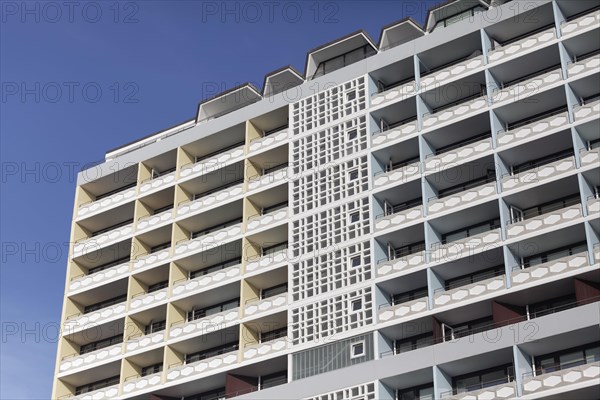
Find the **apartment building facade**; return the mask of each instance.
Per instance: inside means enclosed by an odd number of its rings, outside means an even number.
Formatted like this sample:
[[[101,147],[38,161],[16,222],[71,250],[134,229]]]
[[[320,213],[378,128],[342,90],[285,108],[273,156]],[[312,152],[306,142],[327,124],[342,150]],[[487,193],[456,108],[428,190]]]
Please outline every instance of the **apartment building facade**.
[[[62,321],[52,398],[97,399],[211,400],[224,398],[337,400],[342,399],[597,399],[600,385],[600,11],[597,0],[516,1],[454,0],[429,10],[424,28],[409,18],[384,27],[377,45],[363,31],[354,33],[308,52],[304,76],[289,66],[266,75],[262,91],[247,83],[199,104],[196,118],[106,153],[105,162],[78,175]]]

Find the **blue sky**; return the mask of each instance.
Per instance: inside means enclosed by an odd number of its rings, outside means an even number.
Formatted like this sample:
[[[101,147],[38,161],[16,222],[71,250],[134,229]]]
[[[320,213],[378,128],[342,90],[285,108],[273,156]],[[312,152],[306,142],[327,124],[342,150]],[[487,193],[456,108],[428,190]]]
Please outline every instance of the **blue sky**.
[[[2,339],[0,343],[0,399],[49,399],[55,362],[56,337],[64,288],[68,242],[75,184],[75,172],[87,163],[102,159],[105,151],[193,117],[199,100],[212,94],[204,89],[215,84],[227,89],[249,80],[260,86],[266,73],[289,64],[303,73],[306,51],[356,30],[365,29],[378,42],[381,26],[410,15],[420,22],[433,2],[377,1],[220,2],[170,1],[32,1],[28,2],[1,0],[0,5],[0,42],[1,224],[0,315],[2,323]]]

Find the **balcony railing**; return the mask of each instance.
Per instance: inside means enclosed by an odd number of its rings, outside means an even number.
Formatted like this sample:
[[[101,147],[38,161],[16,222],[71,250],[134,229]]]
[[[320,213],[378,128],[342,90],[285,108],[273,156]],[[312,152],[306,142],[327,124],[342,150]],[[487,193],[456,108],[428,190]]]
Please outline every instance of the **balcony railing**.
[[[88,313],[79,313],[73,314],[67,317],[65,323],[66,326],[65,331],[73,330],[77,330],[81,328],[85,328],[89,323],[99,324],[107,320],[124,316],[126,312],[126,301],[125,301]]]
[[[211,370],[217,369],[237,363],[238,357],[238,351],[237,350],[222,354],[221,354],[205,359],[187,364],[176,363],[169,366],[169,368],[166,372],[166,377],[167,381],[171,381],[191,376],[198,375]]]
[[[562,80],[563,76],[561,65],[554,65],[554,66],[540,70],[518,79],[506,83],[492,93],[492,101],[496,104],[507,101],[516,102],[521,100],[529,96],[541,92],[544,88]]]
[[[164,341],[165,333],[164,329],[162,331],[150,333],[146,335],[142,334],[134,335],[129,338],[126,342],[125,346],[125,350],[128,352],[146,348],[147,347],[161,343]]]
[[[489,273],[481,276],[482,279],[473,283],[467,282],[462,286],[450,290],[442,291],[437,291],[434,296],[434,306],[442,306],[458,302],[467,299],[471,299],[503,289],[506,287],[506,278],[504,274],[499,275],[493,271]]]
[[[249,151],[252,152],[267,148],[275,144],[280,143],[284,143],[288,136],[288,125],[285,125],[268,132],[265,132],[264,136],[251,140],[249,146]]]
[[[591,117],[597,117],[600,113],[600,97],[593,97],[589,99],[574,107],[574,119],[578,122],[586,118]]]
[[[577,75],[584,74],[587,72],[593,73],[597,71],[600,64],[600,48],[591,52],[587,53],[575,58],[573,61],[569,61],[567,65],[567,74],[569,78],[576,77]]]
[[[275,251],[258,257],[252,258],[247,260],[246,267],[246,272],[251,272],[285,262],[287,262],[288,258],[288,248],[286,247]]]
[[[263,299],[255,298],[246,300],[246,303],[244,309],[244,315],[248,316],[253,315],[275,309],[286,305],[288,300],[288,295],[287,291],[280,294],[269,297]]]
[[[513,286],[537,280],[563,274],[581,268],[589,267],[588,254],[587,250],[573,255],[569,255],[525,268],[517,267],[513,270],[511,278]]]
[[[73,278],[69,285],[69,290],[74,291],[80,289],[92,287],[103,283],[111,279],[122,277],[128,274],[130,267],[129,257],[127,257],[127,261],[123,262],[122,259],[118,260],[116,264],[102,269],[97,272],[86,275],[81,275]]]
[[[244,347],[243,352],[243,359],[249,359],[275,353],[280,352],[288,348],[288,342],[289,340],[287,336],[283,336],[272,340],[256,344],[251,344]]]
[[[177,215],[179,216],[188,214],[206,208],[216,205],[221,205],[231,200],[235,197],[243,193],[243,178],[235,181],[193,196],[195,197],[190,201],[186,200],[179,203],[177,210]]]
[[[490,133],[485,133],[454,144],[440,149],[426,157],[425,164],[425,170],[429,172],[442,168],[448,168],[451,166],[461,163],[474,156],[480,157],[482,153],[492,149],[492,139]]]
[[[190,163],[182,166],[180,173],[180,178],[188,178],[192,176],[201,175],[213,171],[215,171],[239,160],[244,156],[244,140],[227,147],[205,155],[200,157],[196,157],[194,163]]]
[[[476,252],[483,252],[491,246],[499,243],[502,241],[500,229],[499,225],[495,224],[490,226],[490,230],[447,243],[445,240],[439,243],[433,245],[432,259],[437,262],[446,259],[454,260],[458,258],[474,254]]]
[[[507,237],[514,237],[525,233],[538,232],[539,230],[553,227],[559,224],[569,222],[582,216],[582,208],[579,198],[571,198],[565,201],[543,207],[543,213],[526,215],[524,219],[520,218],[510,220],[507,229]]]
[[[378,92],[374,93],[371,98],[371,104],[374,106],[386,103],[398,99],[402,99],[415,94],[417,90],[416,82],[414,77],[411,77],[386,85],[381,82],[378,82]]]
[[[166,262],[170,257],[170,249],[171,249],[170,245],[166,248],[155,251],[145,255],[142,255],[135,259],[133,263],[133,269],[138,270],[144,268],[148,268],[156,266]]]
[[[280,206],[282,207],[272,210],[265,214],[251,216],[248,220],[247,225],[247,231],[251,231],[274,224],[278,222],[285,221],[288,216],[288,212],[287,201]]]
[[[91,237],[75,243],[73,249],[73,257],[77,257],[100,249],[101,248],[117,242],[124,239],[133,233],[133,224],[131,220],[128,220],[121,224],[97,232]]]
[[[378,261],[376,267],[378,276],[383,276],[394,273],[403,272],[407,273],[416,269],[426,266],[425,251],[418,251],[399,258],[391,259],[386,258]]]
[[[544,134],[549,130],[553,129],[560,128],[569,123],[567,107],[559,107],[524,120],[510,125],[505,129],[500,130],[497,136],[498,146],[510,144],[529,138],[535,138]]]
[[[213,332],[219,329],[223,329],[230,325],[238,323],[239,319],[239,307],[238,307],[227,310],[206,316],[206,317],[188,321],[178,321],[171,324],[169,335],[170,338],[175,338],[189,336],[196,336],[204,332]]]
[[[428,310],[428,297],[427,296],[413,300],[393,305],[389,304],[381,304],[378,311],[378,318],[379,322],[385,322],[414,315]]]
[[[81,217],[107,209],[134,199],[137,193],[137,182],[135,182],[97,197],[96,200],[84,203],[80,205],[77,211],[77,216]]]
[[[447,189],[440,195],[428,198],[428,210],[431,215],[439,212],[448,210],[462,205],[469,204],[475,201],[485,199],[496,194],[496,179],[495,174],[491,174]]]
[[[225,240],[231,240],[242,233],[242,221],[240,217],[224,224],[192,234],[190,239],[184,239],[179,241],[175,246],[174,255],[179,256],[191,252],[202,251],[205,244],[221,243]]]
[[[553,23],[514,38],[509,41],[502,44],[493,49],[488,52],[488,59],[490,63],[495,62],[509,56],[513,56],[528,50],[532,50],[548,43],[556,39],[556,30]]]
[[[241,260],[234,260],[232,264],[226,266],[222,269],[198,276],[189,279],[185,278],[175,281],[172,292],[173,296],[194,292],[199,290],[206,289],[221,283],[233,280],[239,277],[241,272]]]
[[[160,290],[148,293],[144,292],[139,293],[133,296],[130,302],[130,309],[136,309],[154,304],[162,301],[167,299],[168,295],[168,287]]]
[[[114,385],[108,386],[103,388],[88,392],[83,394],[73,396],[61,397],[64,398],[68,398],[72,400],[85,400],[108,399],[112,399],[117,397],[119,393],[119,383]]]
[[[600,361],[587,362],[587,360],[581,360],[580,362],[554,366],[555,371],[541,374],[535,374],[535,371],[523,374],[523,388],[524,394],[536,393],[546,390],[555,390],[563,386],[567,386],[592,381],[597,382],[600,376]]]
[[[114,345],[106,347],[90,352],[82,354],[75,354],[70,356],[64,357],[61,361],[59,369],[60,373],[66,372],[70,370],[85,367],[90,367],[101,362],[108,362],[117,358],[122,354],[122,342]]]
[[[529,162],[527,165],[514,168],[512,173],[507,173],[502,176],[502,185],[505,190],[508,190],[544,181],[575,169],[575,158],[571,149],[570,151],[557,153],[553,155]]]
[[[572,17],[562,23],[560,28],[562,33],[563,37],[569,37],[588,29],[597,29],[598,25],[600,22],[600,10],[597,6],[592,10],[586,10],[583,14]]]
[[[150,178],[142,182],[140,186],[140,193],[145,193],[162,188],[174,183],[176,179],[176,168],[174,167],[161,173],[154,175]]]
[[[474,53],[460,59],[454,60],[450,62],[432,69],[422,76],[420,82],[422,91],[439,86],[450,80],[457,79],[461,76],[471,73],[478,68],[483,66],[483,56],[480,50]]]
[[[142,217],[139,218],[136,227],[136,231],[141,231],[150,228],[165,224],[171,221],[173,212],[172,208],[155,214]]]
[[[265,171],[265,173],[261,175],[255,175],[248,178],[248,190],[253,190],[270,185],[283,183],[288,180],[289,172],[288,163],[284,163],[284,164],[277,166]]]
[[[374,187],[380,187],[392,183],[405,182],[417,178],[420,174],[421,169],[420,166],[419,158],[414,158],[409,160],[389,166],[386,166],[386,169],[375,174],[373,183]]]
[[[477,93],[470,96],[455,101],[433,110],[431,113],[425,113],[423,117],[423,129],[427,129],[441,123],[445,123],[453,120],[457,118],[461,118],[471,114],[484,111],[488,104],[487,98],[485,94]]]
[[[440,395],[441,398],[451,400],[457,400],[465,398],[479,400],[489,399],[490,394],[495,398],[512,398],[516,395],[516,391],[514,377],[510,376],[506,376],[506,377],[494,380],[469,385],[468,387],[459,389],[455,388],[450,391],[442,392]]]
[[[151,387],[157,386],[161,384],[162,378],[162,372],[157,372],[152,374],[144,376],[140,376],[136,375],[126,378],[123,384],[123,393],[130,393]]]

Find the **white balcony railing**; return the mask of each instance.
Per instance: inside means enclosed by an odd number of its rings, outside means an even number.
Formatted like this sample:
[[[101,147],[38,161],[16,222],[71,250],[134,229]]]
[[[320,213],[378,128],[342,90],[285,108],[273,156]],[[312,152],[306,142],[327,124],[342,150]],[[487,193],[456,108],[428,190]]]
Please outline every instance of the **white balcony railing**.
[[[118,397],[119,391],[119,384],[115,384],[110,386],[80,395],[72,397],[69,397],[69,399],[74,400],[95,400],[110,399],[114,399]]]
[[[145,181],[141,183],[140,188],[140,194],[143,194],[166,187],[175,182],[176,178],[176,170],[167,174],[151,179]]]
[[[375,220],[375,228],[378,230],[388,229],[389,228],[399,226],[408,222],[414,221],[419,219],[423,217],[423,206],[416,206],[399,212],[383,216]]]
[[[496,194],[496,182],[492,181],[460,192],[452,195],[449,195],[440,199],[436,197],[431,199],[428,204],[428,210],[429,214],[435,214],[439,212],[446,211],[459,206],[472,203],[472,202],[488,198]]]
[[[455,260],[462,257],[469,256],[475,253],[484,251],[491,246],[499,243],[502,241],[500,228],[496,228],[488,231],[434,247],[433,251],[431,254],[434,261],[438,262],[442,260]]]
[[[170,247],[156,252],[141,256],[134,260],[133,265],[133,270],[139,270],[143,268],[148,268],[160,265],[164,263],[169,259],[170,255]]]
[[[402,183],[417,178],[420,174],[420,162],[417,161],[393,170],[386,172],[379,173],[374,176],[373,184],[374,188],[382,187],[389,184],[396,183]]]
[[[234,351],[219,355],[192,363],[177,366],[173,368],[169,368],[166,373],[167,381],[171,381],[181,379],[192,376],[201,374],[211,370],[213,370],[237,363],[238,357],[238,351]]]
[[[283,337],[274,340],[262,343],[246,346],[243,351],[243,359],[250,359],[266,355],[275,353],[280,352],[288,348],[288,341],[287,337]]]
[[[73,257],[77,257],[95,251],[99,250],[99,249],[122,240],[133,233],[133,224],[131,223],[103,233],[75,243],[73,249]]]
[[[212,332],[227,327],[232,323],[236,323],[239,319],[239,308],[235,308],[201,318],[192,321],[176,323],[172,325],[169,334],[169,338],[177,338],[191,335],[195,336],[205,331]]]
[[[487,106],[487,100],[486,96],[481,96],[460,103],[436,112],[425,114],[423,118],[423,129],[431,128],[439,124],[446,123],[455,119],[462,118],[475,113],[483,111]]]
[[[505,275],[500,275],[477,282],[446,291],[440,291],[434,295],[434,306],[443,306],[469,299],[471,299],[503,289],[506,287],[505,280]]]
[[[523,390],[524,394],[538,393],[547,390],[551,390],[555,393],[562,387],[567,387],[570,385],[593,381],[597,387],[600,377],[600,361],[589,363],[535,376],[528,375],[523,378]]]
[[[178,296],[187,293],[195,292],[196,290],[207,289],[218,284],[231,281],[239,277],[241,272],[241,264],[232,266],[213,272],[190,279],[184,279],[174,283],[172,292],[173,296]]]
[[[133,297],[130,301],[130,309],[135,310],[140,308],[149,306],[167,299],[168,295],[168,288],[164,288],[150,293],[142,293],[139,295]]]
[[[537,33],[536,33],[504,46],[499,46],[488,52],[488,58],[490,64],[506,57],[512,56],[529,50],[532,50],[556,39],[556,30],[552,27]]]
[[[452,166],[465,162],[469,159],[475,157],[480,157],[482,153],[492,149],[492,141],[491,136],[487,138],[484,138],[438,155],[433,155],[425,160],[425,168],[426,172],[440,171],[442,169],[446,169]]]
[[[506,191],[538,183],[568,172],[572,171],[576,168],[574,156],[567,156],[529,170],[518,173],[514,175],[507,175],[503,177],[502,182],[503,189]]]
[[[133,200],[136,196],[137,190],[136,185],[98,200],[86,203],[80,205],[77,211],[77,217],[81,217],[95,213],[127,202]]]
[[[512,238],[520,235],[539,231],[540,230],[550,228],[560,224],[574,220],[582,216],[582,211],[580,203],[553,211],[521,221],[512,223],[507,226],[507,238]]]
[[[562,23],[560,28],[563,37],[568,37],[573,36],[579,32],[590,29],[598,28],[600,25],[600,10],[596,10],[592,12],[570,21]]]
[[[244,156],[244,146],[243,144],[201,160],[195,163],[191,163],[183,166],[180,172],[180,179],[187,179],[193,176],[199,176],[214,171],[241,160]]]
[[[272,253],[264,255],[264,256],[247,261],[246,266],[246,272],[253,272],[257,270],[265,268],[285,262],[287,262],[288,258],[288,248],[282,249]]]
[[[464,60],[448,66],[442,69],[440,69],[424,77],[422,77],[420,81],[421,91],[423,91],[443,85],[446,81],[457,79],[470,73],[478,68],[483,66],[483,55],[472,57],[470,57]],[[478,54],[481,54],[480,50]]]
[[[507,102],[516,102],[524,99],[529,96],[539,93],[546,87],[550,86],[563,79],[562,69],[559,67],[550,71],[544,72],[539,75],[507,87],[496,90],[492,95],[492,100],[494,104],[499,104]]]
[[[285,221],[288,217],[288,207],[284,207],[269,213],[261,215],[256,215],[249,218],[247,224],[247,232],[256,230],[274,224],[278,222]]]
[[[428,297],[424,297],[422,298],[407,302],[394,305],[386,305],[381,307],[378,312],[378,318],[379,322],[384,322],[405,317],[423,312],[428,310]]]
[[[176,256],[180,256],[185,254],[203,250],[207,245],[211,245],[217,243],[221,243],[226,240],[229,240],[238,236],[242,233],[242,223],[237,223],[211,232],[195,238],[178,243],[175,247],[174,254]]]
[[[597,167],[600,163],[600,147],[597,147],[593,149],[582,149],[580,152],[580,161],[582,167],[593,166]]]
[[[600,54],[595,54],[595,55],[567,64],[567,73],[569,78],[575,77],[589,72],[597,72],[600,66]]]
[[[498,133],[497,140],[499,147],[506,145],[511,144],[527,139],[533,139],[543,135],[548,131],[552,129],[556,129],[564,126],[569,123],[568,116],[568,111],[553,114],[541,119],[533,121],[532,122],[506,131],[502,131]]]
[[[180,203],[177,209],[177,216],[183,216],[211,206],[220,204],[244,193],[243,183],[239,183],[196,199],[192,201],[187,201]]]
[[[587,200],[588,214],[595,214],[600,213],[600,197],[596,196],[590,196]]]
[[[281,130],[270,135],[252,140],[249,145],[249,151],[250,153],[269,148],[279,143],[283,143],[287,140],[288,136],[288,129],[286,128]]]
[[[588,252],[581,252],[577,254],[550,261],[523,269],[514,270],[511,277],[512,285],[518,285],[544,278],[546,278],[562,274],[577,269],[589,266],[588,257]]]
[[[66,357],[62,360],[59,369],[60,373],[67,372],[67,371],[84,367],[89,367],[101,362],[107,362],[118,358],[122,352],[122,344],[120,343],[88,353]]]
[[[93,287],[115,278],[122,277],[128,274],[130,267],[129,262],[126,262],[95,273],[74,278],[69,285],[69,291],[73,291]]]
[[[131,338],[126,342],[125,347],[126,352],[134,351],[146,348],[163,342],[165,335],[165,330],[161,331]]]
[[[250,300],[245,304],[244,311],[244,315],[248,316],[257,314],[272,310],[286,305],[288,301],[288,293],[286,292],[275,296],[266,298],[261,300],[255,299]]]
[[[103,308],[99,310],[84,314],[79,313],[68,317],[65,322],[65,332],[67,332],[84,328],[89,324],[94,324],[96,325],[108,320],[124,316],[126,312],[126,302],[122,302],[108,307]]]
[[[380,93],[374,94],[371,99],[371,105],[376,106],[400,99],[404,99],[408,97],[413,96],[417,91],[416,82],[413,80],[406,83],[401,84],[392,88],[390,88]]]
[[[422,267],[426,265],[425,253],[426,252],[422,251],[402,257],[400,258],[382,262],[377,264],[376,268],[378,276],[383,276],[399,272],[409,272],[417,268]]]
[[[126,379],[123,385],[123,392],[127,394],[152,387],[160,385],[162,380],[162,372],[159,372],[145,376]]]
[[[591,117],[597,117],[600,113],[600,99],[596,99],[598,100],[591,101],[585,104],[574,106],[574,118],[577,122],[586,118]]]
[[[418,129],[417,120],[412,120],[392,128],[386,129],[380,132],[375,133],[372,137],[372,142],[373,146],[377,146],[397,139],[403,137],[407,137],[417,133]]]
[[[466,391],[459,393],[441,397],[442,400],[478,400],[501,399],[511,399],[516,398],[517,393],[514,381],[507,382],[508,379],[504,379],[505,382],[476,390]]]
[[[289,168],[285,167],[266,174],[262,175],[253,176],[248,179],[248,191],[255,190],[269,186],[273,185],[282,184],[288,180],[289,172]]]
[[[137,225],[136,227],[136,231],[140,231],[167,223],[172,220],[173,210],[169,208],[169,210],[164,211],[157,214],[145,216],[138,219]]]

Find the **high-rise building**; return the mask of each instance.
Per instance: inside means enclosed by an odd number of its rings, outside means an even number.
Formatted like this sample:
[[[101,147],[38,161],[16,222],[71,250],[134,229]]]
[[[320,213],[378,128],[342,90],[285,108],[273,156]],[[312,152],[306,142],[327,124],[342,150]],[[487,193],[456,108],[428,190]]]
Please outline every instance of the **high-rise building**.
[[[106,161],[78,175],[62,321],[65,328],[59,341],[53,398],[186,400],[239,399],[559,399],[596,399],[600,397],[600,172],[600,12],[598,1],[572,0],[501,2],[454,0],[429,10],[424,28],[409,18],[384,27],[378,45],[361,30],[308,52],[304,76],[289,66],[267,74],[262,91],[247,83],[200,103],[196,118],[106,153]]]

